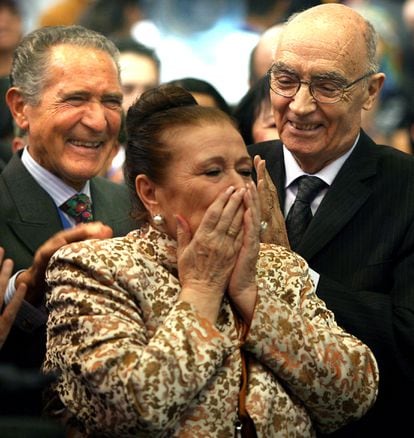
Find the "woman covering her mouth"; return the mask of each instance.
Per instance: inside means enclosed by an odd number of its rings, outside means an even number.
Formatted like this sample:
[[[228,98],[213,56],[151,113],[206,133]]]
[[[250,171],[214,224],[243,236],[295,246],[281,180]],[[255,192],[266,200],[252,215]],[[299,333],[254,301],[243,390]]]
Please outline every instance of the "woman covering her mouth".
[[[363,343],[340,328],[323,302],[316,296],[306,263],[300,256],[281,246],[260,243],[260,205],[258,192],[251,178],[253,165],[241,136],[229,116],[217,109],[198,106],[191,94],[179,87],[165,85],[145,92],[127,113],[126,181],[135,204],[133,213],[137,221],[137,229],[124,237],[71,244],[57,252],[50,263],[47,278],[50,286],[47,355],[43,369],[60,375],[53,389],[56,398],[50,413],[55,414],[73,431],[89,436],[229,437],[234,436],[314,436],[316,430],[329,432],[363,415],[375,401],[378,382],[377,364],[370,350]]]

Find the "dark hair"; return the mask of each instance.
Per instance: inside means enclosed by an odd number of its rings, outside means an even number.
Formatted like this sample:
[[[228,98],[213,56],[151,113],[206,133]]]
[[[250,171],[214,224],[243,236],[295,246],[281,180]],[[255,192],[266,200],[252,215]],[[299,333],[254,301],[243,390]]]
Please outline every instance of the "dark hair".
[[[160,184],[164,181],[165,175],[172,158],[172,153],[169,149],[168,140],[171,136],[171,132],[174,128],[188,126],[203,126],[203,122],[214,123],[228,122],[237,129],[233,120],[229,115],[217,108],[198,105],[192,94],[181,87],[168,84],[164,84],[158,87],[145,91],[140,97],[128,110],[126,118],[126,130],[127,134],[126,155],[124,165],[125,183],[129,189],[133,208],[132,215],[139,223],[148,220],[148,213],[140,199],[136,194],[135,181],[137,175],[144,174],[153,182]]]
[[[16,15],[21,16],[21,11],[19,3],[17,0],[0,0],[0,8],[8,8],[12,13]]]
[[[265,15],[270,13],[273,8],[274,8],[277,1],[273,0],[259,0],[261,1],[253,0],[245,0],[246,10],[246,15],[254,15],[265,16]]]
[[[78,24],[108,36],[116,35],[123,32],[128,23],[128,8],[136,8],[140,10],[142,9],[141,1],[136,0],[96,0],[88,6],[79,19]]]
[[[139,42],[131,37],[125,37],[121,38],[112,38],[113,41],[120,53],[130,52],[144,56],[152,60],[156,64],[157,70],[160,70],[160,60],[155,50]]]
[[[254,143],[252,133],[252,129],[254,122],[260,113],[263,103],[268,102],[270,106],[270,88],[268,75],[267,74],[254,83],[236,106],[233,112],[233,116],[237,122],[238,128],[247,146],[248,145]]]
[[[254,85],[258,80],[258,79],[255,66],[255,60],[258,44],[256,44],[251,51],[249,56],[248,71],[248,78],[250,86]]]
[[[185,89],[191,93],[193,92],[206,94],[212,97],[215,102],[217,107],[228,114],[231,114],[231,108],[223,97],[219,92],[213,85],[206,81],[201,79],[191,77],[188,77],[169,81],[169,84],[181,87]]]

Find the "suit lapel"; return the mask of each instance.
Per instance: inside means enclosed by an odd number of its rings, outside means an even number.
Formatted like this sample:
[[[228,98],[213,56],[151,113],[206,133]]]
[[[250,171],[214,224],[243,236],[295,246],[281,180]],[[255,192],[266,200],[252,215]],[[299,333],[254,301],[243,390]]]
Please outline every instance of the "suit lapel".
[[[47,240],[52,235],[62,229],[61,221],[55,205],[53,201],[50,197],[36,182],[27,171],[23,165],[18,155],[14,155],[9,164],[2,174],[5,183],[16,208],[17,214],[12,217],[7,218],[7,224],[29,250],[33,254],[39,246]]]
[[[334,238],[364,204],[371,194],[371,190],[370,185],[365,182],[376,174],[377,160],[375,149],[375,145],[362,131],[360,139],[351,155],[342,167],[323,200],[308,228],[298,249],[298,251],[305,259],[309,259],[322,249],[326,244]]]
[[[262,145],[266,145],[266,149],[260,154],[262,158],[266,160],[266,166],[273,182],[274,183],[278,193],[279,201],[281,206],[284,206],[285,200],[285,190],[284,190],[286,175],[284,163],[284,157],[282,145],[280,141],[272,141]]]
[[[135,225],[129,215],[130,213],[130,206],[127,193],[120,195],[119,187],[115,186],[116,190],[113,188],[112,184],[99,178],[94,178],[90,180],[91,191],[93,202],[93,209],[94,219],[102,222],[112,228],[114,236],[123,235],[135,228]]]

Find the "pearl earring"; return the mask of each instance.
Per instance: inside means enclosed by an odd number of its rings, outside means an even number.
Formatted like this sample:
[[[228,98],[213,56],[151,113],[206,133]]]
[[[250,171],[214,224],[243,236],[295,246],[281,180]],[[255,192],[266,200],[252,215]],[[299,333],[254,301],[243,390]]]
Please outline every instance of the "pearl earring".
[[[156,226],[160,226],[164,224],[164,217],[160,214],[155,214],[152,218],[153,221]]]

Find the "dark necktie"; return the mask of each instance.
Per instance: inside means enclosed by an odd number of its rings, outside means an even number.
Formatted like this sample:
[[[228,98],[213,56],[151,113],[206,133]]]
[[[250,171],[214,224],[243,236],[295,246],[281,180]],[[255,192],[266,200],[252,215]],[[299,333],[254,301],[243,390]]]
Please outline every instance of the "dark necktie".
[[[93,218],[91,206],[91,199],[86,195],[81,193],[73,196],[60,206],[60,209],[66,213],[70,216],[75,219],[76,224],[84,222],[89,222],[93,221]]]
[[[292,249],[296,250],[312,218],[311,203],[317,195],[326,185],[324,181],[317,177],[313,176],[302,176],[297,180],[298,190],[296,198],[290,210],[286,219],[286,225],[290,243]]]

